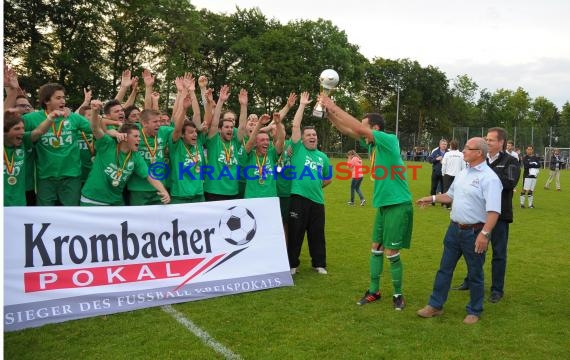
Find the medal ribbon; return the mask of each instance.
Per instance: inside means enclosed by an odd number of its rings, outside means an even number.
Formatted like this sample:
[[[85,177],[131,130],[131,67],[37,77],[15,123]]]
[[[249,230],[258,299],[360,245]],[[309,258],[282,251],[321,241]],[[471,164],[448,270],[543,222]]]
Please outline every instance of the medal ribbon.
[[[225,143],[222,139],[222,144],[225,155],[226,163],[227,164],[229,165],[230,163],[232,151],[231,150],[231,142],[229,146],[230,147],[226,147]]]
[[[263,179],[263,169],[266,162],[267,157],[267,153],[265,154],[263,158],[263,161],[260,165],[259,158],[257,155],[257,151],[255,154],[256,159],[256,163],[259,171],[259,175],[260,179]]]
[[[119,159],[120,159],[119,155],[120,151],[119,148],[119,144],[117,144],[116,149],[116,165],[118,170],[117,171],[117,176],[119,181],[129,159],[130,159],[132,151],[129,151],[125,158],[123,162],[123,164],[119,170]]]
[[[195,154],[192,154],[191,150],[189,150],[185,143],[184,146],[184,147],[188,155],[196,165],[197,166],[198,166],[199,159],[197,147]],[[192,147],[192,145],[189,146]]]
[[[146,146],[148,150],[151,155],[151,159],[155,159],[155,157],[157,150],[157,139],[155,136],[154,141],[154,147],[152,150],[149,143],[148,142],[147,137],[145,133],[144,129],[142,129],[143,139]]]
[[[52,130],[56,138],[59,140],[60,135],[61,136],[64,120],[63,120],[60,122],[58,130],[56,132],[55,125],[55,118],[53,123],[52,121],[51,127],[52,125]],[[46,111],[44,111],[46,117],[46,119],[48,115]]]
[[[93,157],[94,153],[95,155],[94,142],[95,141],[89,142],[86,135],[84,131],[81,131],[82,136],[87,145],[90,152]]]
[[[4,158],[4,159],[8,173],[8,175],[13,175],[14,165],[14,157],[16,150],[12,153],[12,157],[11,162],[9,161],[8,156],[6,150],[6,148],[4,148],[4,154],[3,152]]]

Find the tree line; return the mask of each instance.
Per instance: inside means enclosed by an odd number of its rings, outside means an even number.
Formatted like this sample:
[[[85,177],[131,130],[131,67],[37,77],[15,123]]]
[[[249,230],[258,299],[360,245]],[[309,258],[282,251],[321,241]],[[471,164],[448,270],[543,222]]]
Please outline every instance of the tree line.
[[[45,82],[58,82],[66,87],[70,106],[79,105],[83,99],[83,89],[89,87],[97,99],[112,99],[120,83],[122,71],[128,69],[138,75],[146,67],[155,72],[161,95],[161,108],[168,109],[175,92],[173,81],[177,75],[190,71],[197,75],[206,75],[216,92],[224,83],[232,87],[229,108],[239,109],[237,94],[242,87],[252,94],[248,112],[269,113],[282,106],[290,92],[310,91],[315,97],[319,90],[318,77],[323,69],[331,68],[339,72],[341,80],[334,95],[335,101],[357,117],[373,110],[384,113],[388,129],[395,130],[399,96],[398,134],[414,136],[415,142],[429,144],[442,137],[450,137],[452,127],[554,127],[562,132],[570,122],[570,102],[558,109],[553,102],[542,96],[532,99],[524,88],[495,90],[481,89],[470,76],[462,75],[450,80],[437,66],[423,66],[411,59],[388,59],[380,57],[368,60],[359,51],[358,46],[350,43],[345,32],[327,20],[298,20],[283,24],[274,19],[269,19],[258,9],[237,9],[233,14],[219,14],[204,10],[199,11],[186,0],[133,0],[129,1],[79,0],[10,0],[4,3],[4,44],[5,60],[20,74],[20,83],[35,101],[35,91]],[[339,133],[331,128],[327,121],[312,119],[307,122],[318,127],[323,149],[344,151],[352,145],[343,143]]]

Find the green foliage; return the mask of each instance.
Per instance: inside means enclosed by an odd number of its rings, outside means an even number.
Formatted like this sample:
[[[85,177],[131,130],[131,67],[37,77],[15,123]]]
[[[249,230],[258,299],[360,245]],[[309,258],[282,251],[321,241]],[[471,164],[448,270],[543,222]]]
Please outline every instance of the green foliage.
[[[381,301],[360,307],[355,305],[369,283],[370,229],[375,211],[370,205],[373,182],[366,176],[361,187],[369,203],[364,207],[347,207],[350,181],[335,180],[325,190],[328,276],[319,275],[311,270],[306,241],[302,251],[300,272],[294,278],[295,286],[178,304],[173,307],[219,342],[244,359],[489,359],[563,359],[569,356],[570,316],[567,300],[570,296],[567,280],[570,276],[567,252],[568,245],[565,223],[569,198],[570,171],[561,172],[562,192],[542,190],[548,171],[541,171],[535,193],[535,209],[514,208],[515,221],[510,228],[509,252],[505,297],[497,304],[485,303],[481,322],[472,326],[462,324],[469,292],[451,291],[442,317],[422,320],[414,313],[428,301],[442,251],[442,240],[449,221],[449,211],[439,206],[414,209],[414,228],[411,249],[402,251],[404,270],[404,292],[408,306],[401,312],[394,311],[391,302],[392,288],[388,265],[384,266]],[[73,321],[4,334],[4,358],[9,359],[216,359],[223,358],[158,307]],[[414,200],[429,193],[431,165],[424,162],[418,172],[417,180],[409,182]],[[453,284],[461,283],[466,271],[465,262],[461,259],[455,271]],[[485,276],[487,295],[491,273],[491,253],[488,253]]]

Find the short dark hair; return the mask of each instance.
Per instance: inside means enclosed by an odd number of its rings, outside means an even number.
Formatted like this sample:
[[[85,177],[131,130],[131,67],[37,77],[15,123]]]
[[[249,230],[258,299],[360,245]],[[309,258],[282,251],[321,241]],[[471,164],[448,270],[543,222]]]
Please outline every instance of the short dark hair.
[[[385,131],[385,121],[382,115],[378,113],[367,113],[364,117],[364,118],[368,118],[369,123],[371,127],[376,126],[378,126],[380,131]]]
[[[5,111],[4,114],[4,133],[6,133],[10,131],[10,129],[17,125],[21,122],[23,122],[23,118],[17,113],[10,111]]]
[[[196,129],[196,125],[192,122],[188,120],[185,120],[183,124],[182,130],[182,134],[185,134],[186,132],[186,128],[189,127]]]
[[[227,119],[223,119],[223,117],[219,122],[218,126],[220,130],[223,126],[224,122],[228,122],[232,123],[232,126],[233,124],[235,128],[235,121]]]
[[[119,133],[124,133],[128,134],[134,130],[140,131],[138,126],[136,124],[126,123],[119,128]]]
[[[111,110],[111,108],[116,106],[119,105],[120,107],[121,103],[117,100],[115,99],[111,99],[113,100],[109,100],[104,106],[103,109],[103,113],[105,114],[109,114]]]
[[[491,127],[493,128],[489,128],[487,132],[496,132],[499,141],[504,141],[502,150],[505,150],[507,142],[505,141],[507,138],[507,132],[504,128],[498,127]]]
[[[38,97],[38,101],[40,105],[41,108],[46,109],[47,109],[47,105],[46,104],[51,98],[56,91],[63,91],[65,94],[65,88],[61,85],[57,83],[48,83],[43,85],[39,88]]]
[[[136,110],[140,112],[140,111],[136,106],[132,105],[129,106],[125,108],[124,107],[125,117],[127,118],[129,117],[132,111]]]
[[[304,134],[306,130],[313,130],[317,131],[316,130],[315,126],[314,126],[308,125],[310,126],[304,126],[302,129],[301,133],[302,135]]]

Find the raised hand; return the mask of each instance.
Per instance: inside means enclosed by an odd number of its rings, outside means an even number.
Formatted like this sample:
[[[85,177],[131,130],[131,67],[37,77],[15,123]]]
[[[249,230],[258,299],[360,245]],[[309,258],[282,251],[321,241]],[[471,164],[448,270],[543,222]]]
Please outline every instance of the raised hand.
[[[226,102],[229,98],[230,93],[230,89],[228,85],[223,85],[220,90],[219,96],[219,100],[223,102]]]
[[[201,75],[198,80],[199,87],[202,88],[202,89],[207,87],[208,83],[208,78],[206,76],[202,75]]]
[[[121,87],[127,87],[131,86],[132,83],[131,72],[130,70],[125,70],[122,72],[121,83]]]
[[[142,75],[145,86],[146,87],[152,87],[154,84],[155,78],[152,74],[148,69],[144,69]]]
[[[300,100],[300,104],[305,105],[305,106],[312,102],[312,101],[308,92],[302,92],[301,95]]]
[[[275,112],[274,114],[273,112],[273,121],[276,125],[277,124],[281,123],[281,116],[279,112]]]
[[[176,77],[174,81],[176,88],[179,93],[183,92],[185,88],[185,78],[183,77]]]
[[[151,96],[153,101],[157,102],[157,104],[160,96],[160,93],[156,92],[152,92]]]
[[[297,97],[296,93],[292,92],[291,92],[287,100],[287,105],[290,107],[294,106],[296,102]]]
[[[195,79],[192,74],[193,73],[186,73],[184,76],[184,84],[187,90],[193,92],[195,91],[196,87],[195,83]]]
[[[238,97],[238,98],[240,105],[244,105],[247,106],[248,102],[248,94],[247,90],[243,89],[241,89],[239,94]]]
[[[269,114],[264,114],[260,116],[259,120],[260,124],[265,125],[267,125],[270,121],[271,118]]]

